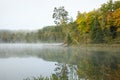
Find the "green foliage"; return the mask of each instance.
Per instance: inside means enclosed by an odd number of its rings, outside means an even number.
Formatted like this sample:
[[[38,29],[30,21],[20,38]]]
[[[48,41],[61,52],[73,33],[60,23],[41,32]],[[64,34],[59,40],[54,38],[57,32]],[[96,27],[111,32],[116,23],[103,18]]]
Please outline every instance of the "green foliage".
[[[103,35],[102,31],[100,27],[100,25],[98,21],[98,17],[96,15],[94,18],[93,25],[91,26],[90,35],[91,39],[93,43],[102,43],[103,41]]]
[[[43,27],[45,28],[41,29],[37,32],[38,36],[38,39],[42,42],[60,42],[64,41],[64,34],[61,26],[46,26],[48,27]]]
[[[75,44],[79,45],[83,43],[111,43],[111,42],[115,43],[114,40],[118,40],[117,42],[119,41],[120,37],[119,35],[120,33],[120,1],[114,1],[110,0],[106,3],[102,4],[100,8],[86,13],[87,12],[82,13],[78,12],[77,18],[74,22],[71,18],[71,22],[68,22],[68,13],[64,8],[63,6],[56,8],[55,6],[52,16],[56,25],[57,26],[47,26],[42,29],[35,31],[27,31],[29,32],[24,31],[20,31],[16,32],[12,31],[0,31],[0,42],[13,42],[11,43],[20,42],[30,42],[28,43],[37,42],[61,42],[65,43],[69,45]]]
[[[65,10],[63,6],[62,6],[58,8],[55,7],[54,10],[53,17],[55,20],[54,19],[55,24],[60,25],[58,24],[63,24],[67,23],[68,18],[67,15],[68,17],[68,12]]]
[[[47,49],[42,52],[41,51],[39,52],[38,50],[38,54],[32,54],[38,56],[39,54],[39,57],[45,60],[55,62],[57,61],[58,63],[55,64],[55,72],[49,77],[48,78],[40,76],[41,77],[32,78],[29,80],[47,80],[45,79],[52,80],[78,80],[82,79],[97,80],[108,80],[112,79],[115,80],[119,80],[120,78],[120,53],[119,55],[120,51],[119,48],[113,47],[94,47],[89,47],[86,52],[86,48],[66,47],[62,47],[62,50],[60,46],[58,47],[60,48],[52,48],[52,50],[47,48]],[[44,52],[45,51],[47,52]]]
[[[69,46],[72,42],[72,40],[70,34],[68,34],[67,37],[67,43]]]
[[[15,31],[5,30],[1,30],[0,33],[0,42],[7,43],[21,43],[21,42],[25,43],[26,41],[26,43],[31,42],[37,42],[38,38],[37,40],[37,36],[36,32],[26,31]]]
[[[115,1],[114,4],[114,10],[119,9],[120,7],[120,1]]]
[[[108,43],[112,41],[114,41],[114,39],[118,38],[117,33],[118,35],[120,30],[119,25],[120,27],[119,22],[120,22],[119,15],[120,1],[116,1],[114,2],[111,0],[108,1],[110,2],[105,3],[102,5],[101,6],[99,9],[91,11],[87,13],[79,13],[75,22],[76,22],[78,26],[77,27],[80,33],[80,36],[78,38],[81,40],[79,41],[78,42],[82,41],[80,42],[85,42],[86,40],[87,38],[88,40],[88,42],[97,43],[101,43],[105,42],[105,43],[107,42]],[[86,33],[90,35],[85,39]],[[98,18],[94,18],[95,15]]]

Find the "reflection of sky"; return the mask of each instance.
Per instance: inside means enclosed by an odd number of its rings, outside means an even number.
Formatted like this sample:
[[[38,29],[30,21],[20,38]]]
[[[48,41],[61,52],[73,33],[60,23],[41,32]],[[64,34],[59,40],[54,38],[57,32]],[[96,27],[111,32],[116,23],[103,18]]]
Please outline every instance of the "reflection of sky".
[[[120,51],[119,48],[113,47],[110,48],[106,47],[90,47],[86,48],[82,47],[79,48],[75,47],[65,47],[61,46],[61,43],[55,44],[42,43],[36,44],[26,44],[22,43],[16,44],[18,43],[12,44],[6,44],[2,43],[4,44],[0,44],[0,80],[17,80],[28,77],[35,76],[43,75],[44,76],[50,76],[51,72],[52,73],[56,66],[55,65],[56,62],[64,63],[68,64],[81,65],[81,66],[84,64],[89,65],[85,63],[87,62],[83,62],[82,64],[82,61],[87,61],[95,63],[97,65],[106,64],[111,65],[111,63],[118,64],[120,60],[119,55]],[[90,65],[93,66],[95,65]],[[42,60],[43,59],[45,60]],[[52,62],[49,62],[50,61]]]
[[[33,77],[39,77],[41,75],[46,76],[50,76],[52,72],[53,74],[55,67],[55,62],[48,62],[38,58],[34,58],[30,57],[32,58],[12,58],[0,59],[0,80],[22,80],[24,78],[31,77],[35,76]]]
[[[50,76],[52,72],[53,73],[54,73],[55,65],[56,62],[54,62],[44,61],[44,60],[40,58],[36,58],[41,54],[44,54],[50,52],[48,53],[53,52],[50,50],[53,50],[54,53],[54,50],[58,50],[58,47],[60,50],[60,46],[57,46],[61,44],[62,43],[54,44],[46,44],[48,43],[42,44],[43,43],[39,44],[26,44],[22,43],[10,44],[4,43],[6,44],[2,43],[4,44],[0,44],[0,80],[22,80],[23,78],[32,77],[34,76],[35,77],[42,75],[43,76]]]
[[[63,6],[65,6],[65,8],[69,13],[70,18],[72,16],[75,20],[77,13],[77,11],[83,12],[88,11],[86,12],[93,10],[95,8],[101,7],[100,6],[100,5],[108,1],[109,0],[93,0],[95,1],[91,0],[0,0],[0,29],[10,29],[14,30],[15,28],[15,30],[22,29],[28,29],[32,30],[33,29],[37,29],[42,27],[44,26],[51,25],[55,24],[53,22],[52,16],[54,7]]]

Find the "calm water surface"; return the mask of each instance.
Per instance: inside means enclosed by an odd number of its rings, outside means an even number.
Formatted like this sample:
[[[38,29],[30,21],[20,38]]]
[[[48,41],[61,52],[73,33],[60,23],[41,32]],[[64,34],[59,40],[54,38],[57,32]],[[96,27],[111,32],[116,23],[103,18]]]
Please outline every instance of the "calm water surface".
[[[120,49],[119,47],[113,48],[103,48],[99,47],[97,48],[93,47],[89,48],[88,46],[87,48],[65,47],[61,46],[61,43],[55,44],[49,44],[46,43],[42,44],[0,44],[0,80],[23,80],[23,79],[28,77],[32,78],[33,77],[37,77],[41,75],[44,76],[51,76],[53,73],[59,76],[63,75],[62,70],[66,69],[67,71],[66,73],[70,80],[86,79],[95,80],[108,80],[112,79],[115,80],[119,80],[120,78],[119,74],[120,76]]]

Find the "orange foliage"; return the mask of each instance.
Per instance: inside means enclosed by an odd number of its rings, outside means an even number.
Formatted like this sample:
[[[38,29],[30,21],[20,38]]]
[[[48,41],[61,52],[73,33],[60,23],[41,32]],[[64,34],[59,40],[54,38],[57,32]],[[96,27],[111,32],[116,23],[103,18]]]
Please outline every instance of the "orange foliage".
[[[118,8],[118,9],[114,11],[112,15],[114,20],[114,26],[120,27],[120,8]]]
[[[113,21],[114,23],[113,18],[112,12],[108,11],[106,14],[107,19],[107,23],[108,29],[112,24],[113,26]]]

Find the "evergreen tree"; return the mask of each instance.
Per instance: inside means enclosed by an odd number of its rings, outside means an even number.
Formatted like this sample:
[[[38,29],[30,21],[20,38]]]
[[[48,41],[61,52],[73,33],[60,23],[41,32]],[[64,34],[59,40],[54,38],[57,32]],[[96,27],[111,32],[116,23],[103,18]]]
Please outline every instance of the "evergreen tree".
[[[102,43],[103,41],[103,33],[100,27],[100,26],[97,16],[95,16],[94,19],[93,23],[91,27],[90,36],[93,44],[94,43]]]

